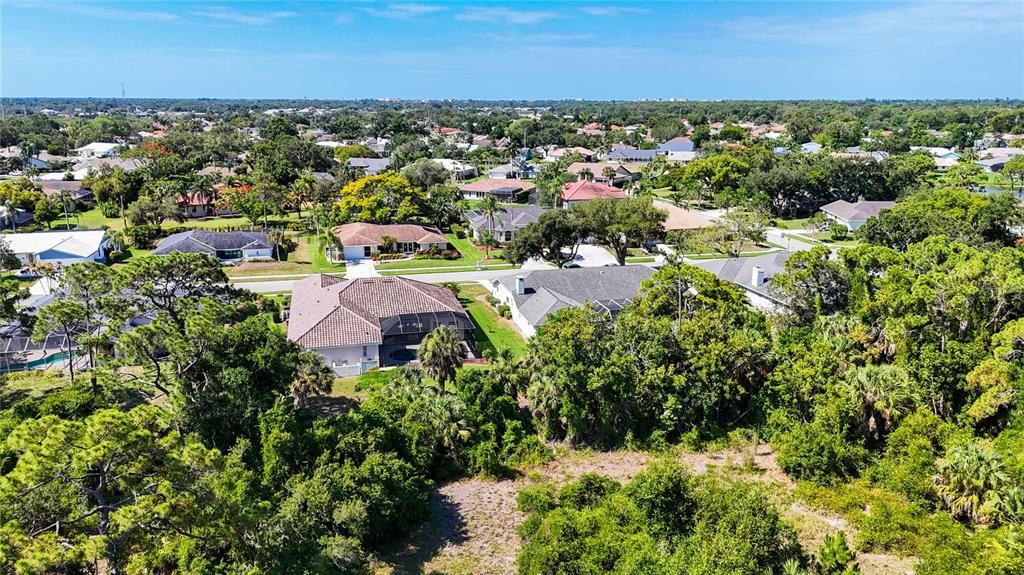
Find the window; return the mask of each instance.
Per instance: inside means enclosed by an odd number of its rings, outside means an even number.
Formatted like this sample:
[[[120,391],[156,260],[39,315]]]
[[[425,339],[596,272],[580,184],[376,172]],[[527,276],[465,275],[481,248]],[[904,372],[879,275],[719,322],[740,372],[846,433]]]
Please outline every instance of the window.
[[[367,347],[368,346],[364,345],[362,347],[362,356],[365,358],[367,355]]]
[[[504,231],[504,241],[511,241],[513,233],[509,230]]]
[[[364,246],[364,254],[363,252],[364,257],[371,257],[372,255],[372,246]]]

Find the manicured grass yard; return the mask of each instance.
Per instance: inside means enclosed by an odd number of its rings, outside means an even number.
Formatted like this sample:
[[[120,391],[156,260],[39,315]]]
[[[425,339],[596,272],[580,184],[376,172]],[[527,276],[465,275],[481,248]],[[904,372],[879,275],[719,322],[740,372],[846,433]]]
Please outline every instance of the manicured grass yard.
[[[327,261],[326,255],[320,247],[320,242],[310,236],[302,236],[295,232],[289,232],[290,236],[297,242],[297,246],[287,257],[287,261],[275,262],[253,262],[232,266],[225,267],[226,274],[230,277],[264,276],[279,275],[300,275],[312,273],[340,273],[345,271],[345,264],[333,264]]]
[[[503,264],[507,263],[500,259],[501,249],[490,250],[489,258],[485,260],[486,254],[467,239],[460,239],[450,233],[446,235],[453,247],[459,251],[462,256],[455,260],[433,259],[416,259],[400,261],[382,262],[376,264],[376,270],[381,271],[412,270],[425,268],[456,267],[473,267],[479,262],[483,264]]]
[[[181,223],[170,220],[163,222],[162,227],[167,228],[181,227],[210,229],[215,228],[232,228],[262,230],[262,225],[253,226],[249,220],[241,216],[230,216],[228,217],[216,217],[197,219],[187,219]],[[121,217],[108,218],[103,215],[98,207],[78,214],[78,229],[99,229],[105,226],[113,230],[124,230],[124,223]],[[273,228],[285,227],[289,222],[299,221],[293,212],[284,216],[273,216],[268,219],[269,226]],[[60,225],[63,221],[63,217],[54,223]]]
[[[486,350],[510,349],[516,357],[521,357],[526,351],[526,342],[515,326],[511,321],[500,317],[495,310],[486,300],[488,293],[484,287],[478,284],[462,284],[460,288],[460,300],[466,308],[476,327],[475,336],[478,354],[482,354]]]
[[[798,230],[802,230],[806,229],[807,222],[812,218],[800,218],[796,219],[780,219],[776,221],[776,226],[782,229]]]

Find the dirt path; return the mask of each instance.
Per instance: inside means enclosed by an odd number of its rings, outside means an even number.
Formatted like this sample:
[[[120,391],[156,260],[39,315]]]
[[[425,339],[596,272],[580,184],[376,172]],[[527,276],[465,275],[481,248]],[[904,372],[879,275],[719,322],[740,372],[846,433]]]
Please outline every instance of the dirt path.
[[[568,482],[587,472],[602,474],[625,483],[645,468],[657,456],[635,451],[600,452],[573,451],[558,456],[552,461],[515,480],[494,481],[472,478],[442,485],[433,493],[430,501],[432,518],[419,527],[403,542],[385,551],[374,566],[377,574],[509,575],[515,573],[515,560],[521,545],[516,530],[526,517],[516,509],[516,493],[524,486],[541,481]],[[675,458],[699,474],[724,467],[748,480],[762,481],[791,489],[793,484],[776,463],[774,455],[767,446],[760,446],[753,460],[753,469],[743,467],[750,459],[750,451],[728,450],[710,453],[689,453],[679,455]],[[815,549],[826,534],[842,530],[852,537],[855,530],[843,519],[826,515],[795,502],[783,514],[797,529],[806,548]],[[862,575],[901,575],[913,572],[913,560],[889,555],[859,554]]]

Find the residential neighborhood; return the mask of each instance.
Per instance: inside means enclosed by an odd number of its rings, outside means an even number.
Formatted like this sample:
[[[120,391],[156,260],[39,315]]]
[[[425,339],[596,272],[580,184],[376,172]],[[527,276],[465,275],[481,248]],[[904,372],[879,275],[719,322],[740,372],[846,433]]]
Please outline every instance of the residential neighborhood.
[[[0,20],[0,573],[72,575],[1022,575],[1024,571],[1024,169],[1024,12],[1014,2],[509,2],[79,1],[3,2]]]

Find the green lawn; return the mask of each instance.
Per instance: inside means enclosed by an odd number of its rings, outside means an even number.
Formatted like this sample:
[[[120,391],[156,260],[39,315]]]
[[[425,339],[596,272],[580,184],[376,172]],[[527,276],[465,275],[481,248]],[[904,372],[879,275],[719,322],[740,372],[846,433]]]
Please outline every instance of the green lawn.
[[[796,219],[781,219],[776,221],[776,226],[782,229],[797,230],[802,230],[806,229],[807,222],[812,218],[800,218]]]
[[[685,254],[685,258],[692,260],[703,260],[722,259],[730,257],[726,254]],[[742,252],[739,257],[754,257],[778,252],[778,249],[765,249],[767,250],[754,252]]]
[[[499,317],[494,308],[486,301],[487,291],[484,287],[478,284],[462,284],[460,288],[460,300],[466,308],[475,326],[475,338],[478,355],[487,350],[509,349],[517,357],[522,357],[526,350],[526,342],[513,323],[509,320]]]
[[[483,263],[487,255],[475,246],[466,238],[461,239],[450,233],[445,235],[451,244],[460,252],[461,257],[454,260],[432,259],[416,259],[400,261],[382,262],[376,264],[376,269],[381,272],[395,272],[399,270],[413,270],[425,268],[474,267],[479,262]],[[486,259],[486,263],[495,264],[506,264],[500,259],[501,249],[490,250],[490,257]]]
[[[60,370],[32,370],[5,374],[0,385],[0,408],[7,408],[12,404],[30,398],[41,397],[47,393],[68,385],[70,379]]]
[[[231,216],[229,217],[216,217],[197,219],[187,219],[181,223],[170,220],[163,222],[162,227],[167,228],[179,227],[200,228],[208,229],[230,227],[234,228],[261,229],[263,226],[253,226],[249,220],[241,216]],[[79,213],[77,220],[79,229],[99,229],[105,226],[113,230],[121,230],[125,227],[122,218],[106,218],[98,207],[93,209]],[[290,222],[298,221],[294,212],[283,216],[273,216],[268,219],[269,226],[273,228],[283,227]]]

